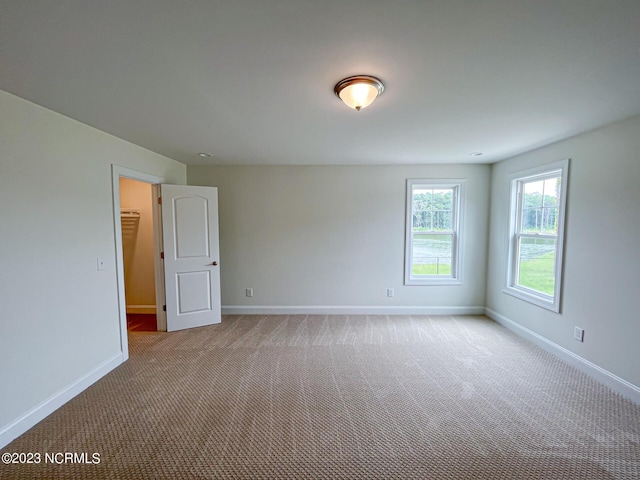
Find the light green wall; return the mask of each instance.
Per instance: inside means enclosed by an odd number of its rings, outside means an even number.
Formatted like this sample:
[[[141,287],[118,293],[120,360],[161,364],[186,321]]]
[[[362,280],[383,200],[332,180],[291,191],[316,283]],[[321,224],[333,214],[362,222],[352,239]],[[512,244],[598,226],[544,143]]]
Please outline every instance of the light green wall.
[[[184,165],[129,143],[0,90],[0,246],[2,253],[0,273],[0,405],[0,433],[12,422],[75,382],[120,352],[120,338],[116,273],[111,163],[167,178],[172,183],[186,183],[186,169]],[[97,272],[96,257],[105,259],[106,270]]]
[[[369,306],[376,307],[411,306],[484,307],[490,165],[429,165],[419,166],[240,166],[217,167],[191,166],[187,168],[189,184],[219,187],[222,296],[222,306]],[[467,180],[463,254],[464,283],[460,286],[403,286],[404,268],[406,182],[407,178],[462,178]],[[395,298],[386,297],[386,288],[395,288]],[[254,288],[254,297],[246,298],[246,287]]]
[[[635,117],[528,153],[494,165],[492,175],[491,220],[487,290],[487,307],[568,350],[635,385],[640,386],[640,357],[638,343],[640,336],[640,322],[637,318],[640,307],[639,282],[640,260],[640,117]],[[570,157],[565,236],[563,294],[560,314],[556,314],[503,293],[506,272],[509,182],[508,174]],[[573,340],[574,325],[585,329],[584,344]]]

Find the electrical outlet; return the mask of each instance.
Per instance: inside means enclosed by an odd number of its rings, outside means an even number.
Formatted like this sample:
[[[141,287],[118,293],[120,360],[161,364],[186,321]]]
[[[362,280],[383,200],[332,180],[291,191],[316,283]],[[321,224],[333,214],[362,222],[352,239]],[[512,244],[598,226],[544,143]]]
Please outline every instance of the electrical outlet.
[[[580,342],[583,342],[584,340],[584,330],[581,328],[576,326],[574,329],[574,339]]]
[[[387,291],[387,297],[394,297],[394,289],[392,288],[388,288]]]
[[[99,257],[97,259],[97,270],[100,271],[104,271],[106,268],[104,259],[103,259]]]
[[[253,288],[246,288],[246,297],[253,297]]]

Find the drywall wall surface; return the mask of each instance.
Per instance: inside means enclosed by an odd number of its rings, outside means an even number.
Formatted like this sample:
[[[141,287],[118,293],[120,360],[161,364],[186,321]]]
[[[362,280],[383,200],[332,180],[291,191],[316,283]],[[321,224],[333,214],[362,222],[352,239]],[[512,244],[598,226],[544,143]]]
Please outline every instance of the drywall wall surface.
[[[155,313],[155,285],[153,248],[154,244],[152,191],[151,184],[127,178],[120,178],[120,189],[121,209],[125,212],[121,217],[123,248],[124,272],[127,308],[134,313]],[[146,307],[150,312],[143,311]]]
[[[186,169],[184,165],[122,140],[0,90],[0,286],[0,432],[68,387],[92,372],[121,352],[115,262],[114,217],[112,195],[112,163],[162,177],[176,183],[186,183]],[[97,271],[97,258],[103,259],[105,270]]]
[[[188,166],[188,184],[219,187],[222,306],[364,306],[375,307],[432,306],[463,307],[484,306],[490,165],[430,165],[420,166]],[[466,195],[463,224],[463,284],[455,286],[404,286],[406,179],[466,179]],[[245,297],[245,288],[253,288],[254,297]],[[395,297],[386,297],[387,288],[394,288]]]
[[[630,119],[530,152],[494,165],[492,175],[491,216],[487,301],[489,308],[610,372],[635,385],[640,386],[640,351],[638,347],[640,324],[637,317],[640,310],[640,297],[638,293],[640,262],[640,116]],[[503,293],[506,279],[509,183],[509,174],[566,158],[570,158],[565,237],[563,286],[560,315]],[[575,325],[585,329],[584,344],[572,339]]]

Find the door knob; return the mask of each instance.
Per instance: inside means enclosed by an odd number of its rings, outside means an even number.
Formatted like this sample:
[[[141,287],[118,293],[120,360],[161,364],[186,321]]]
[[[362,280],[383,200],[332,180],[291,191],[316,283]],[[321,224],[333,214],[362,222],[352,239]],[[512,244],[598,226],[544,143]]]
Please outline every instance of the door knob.
[[[217,266],[218,264],[218,262],[217,261],[213,261],[211,265],[213,266]]]

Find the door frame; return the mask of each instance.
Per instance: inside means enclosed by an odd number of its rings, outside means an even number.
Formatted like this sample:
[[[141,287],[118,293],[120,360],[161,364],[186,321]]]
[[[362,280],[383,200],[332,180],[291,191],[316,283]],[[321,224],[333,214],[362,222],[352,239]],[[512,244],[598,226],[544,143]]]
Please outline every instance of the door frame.
[[[159,203],[153,200],[159,198],[160,184],[167,182],[167,178],[112,164],[112,179],[114,230],[116,252],[116,275],[121,349],[123,361],[129,359],[124,274],[124,263],[122,239],[122,227],[120,215],[120,178],[127,178],[151,184],[152,191],[153,230],[154,242],[154,269],[156,300],[156,314],[158,331],[166,331],[166,317],[163,308],[165,302],[164,273],[160,253],[162,249],[162,234],[161,211]]]

